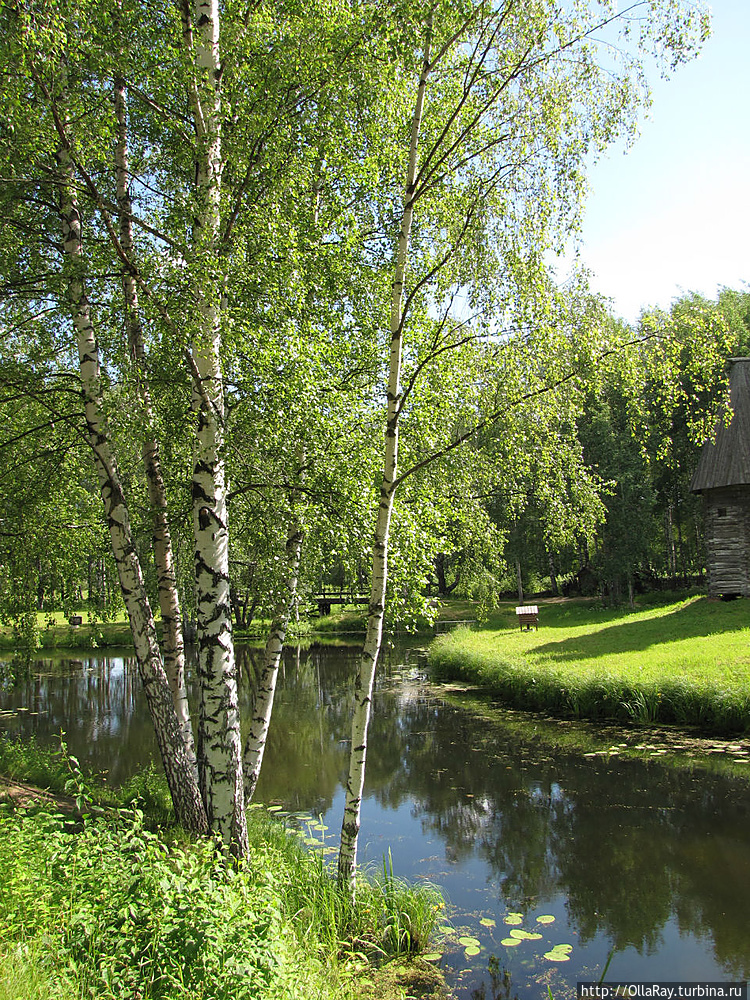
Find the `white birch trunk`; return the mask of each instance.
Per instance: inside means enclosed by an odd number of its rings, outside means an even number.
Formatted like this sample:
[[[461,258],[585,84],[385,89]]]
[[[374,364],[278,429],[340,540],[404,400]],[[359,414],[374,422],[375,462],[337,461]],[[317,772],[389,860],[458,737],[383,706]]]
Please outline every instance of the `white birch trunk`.
[[[67,272],[67,287],[77,342],[88,441],[92,449],[121,589],[130,622],[139,670],[178,820],[187,828],[199,833],[208,833],[208,823],[195,774],[188,755],[173,703],[159,648],[155,626],[132,536],[127,507],[111,446],[101,402],[100,365],[98,346],[83,277],[83,254],[80,216],[73,191],[71,162],[67,147],[62,146],[57,153],[61,173],[60,194],[60,212],[63,234],[64,267]]]
[[[391,296],[389,370],[383,473],[372,553],[372,572],[367,631],[356,678],[350,754],[338,866],[338,883],[354,895],[358,838],[361,824],[361,804],[365,777],[368,733],[375,675],[382,638],[388,568],[388,541],[397,477],[403,334],[402,302],[411,228],[413,219],[418,147],[430,61],[431,24],[428,24],[423,60],[412,122],[408,164],[401,225],[396,254]]]
[[[236,669],[231,620],[227,510],[224,456],[224,405],[221,363],[221,289],[215,266],[219,253],[220,205],[222,160],[221,129],[221,79],[218,0],[198,0],[195,7],[195,38],[189,14],[185,12],[185,39],[194,60],[195,86],[191,93],[197,140],[197,206],[194,228],[195,260],[201,273],[196,275],[197,319],[192,351],[197,377],[198,414],[195,458],[192,483],[199,658],[200,716],[198,751],[199,772],[209,823],[227,849],[238,858],[245,855],[248,847],[244,799],[241,738]]]
[[[142,452],[152,513],[154,558],[157,577],[159,604],[162,622],[162,647],[164,664],[187,752],[197,776],[197,763],[187,695],[184,641],[165,486],[161,468],[159,444],[153,431],[155,421],[150,389],[145,368],[145,350],[136,282],[127,270],[123,278],[123,284],[129,345],[136,372],[137,393],[144,425]],[[129,177],[127,113],[125,80],[118,76],[114,81],[114,101],[118,132],[115,153],[116,188],[119,211],[120,239],[123,252],[130,257],[133,247]]]
[[[252,800],[260,773],[272,712],[278,673],[291,612],[296,602],[298,578],[303,534],[298,525],[291,524],[288,531],[286,544],[287,584],[284,593],[275,610],[263,656],[263,663],[257,684],[254,710],[244,750],[244,776],[246,805]]]

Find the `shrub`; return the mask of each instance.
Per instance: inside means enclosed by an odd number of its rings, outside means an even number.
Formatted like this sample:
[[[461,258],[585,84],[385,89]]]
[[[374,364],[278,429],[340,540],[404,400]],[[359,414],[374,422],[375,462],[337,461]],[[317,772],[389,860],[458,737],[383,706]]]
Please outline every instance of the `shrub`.
[[[267,994],[286,963],[288,945],[283,932],[279,900],[271,870],[261,865],[236,867],[224,860],[208,840],[184,850],[166,845],[158,836],[145,829],[141,812],[134,810],[130,823],[90,822],[71,831],[63,818],[42,812],[5,817],[0,825],[0,946],[41,935],[48,940],[58,965],[76,970],[77,978],[102,996],[176,998],[204,991],[219,1000],[254,1000]]]

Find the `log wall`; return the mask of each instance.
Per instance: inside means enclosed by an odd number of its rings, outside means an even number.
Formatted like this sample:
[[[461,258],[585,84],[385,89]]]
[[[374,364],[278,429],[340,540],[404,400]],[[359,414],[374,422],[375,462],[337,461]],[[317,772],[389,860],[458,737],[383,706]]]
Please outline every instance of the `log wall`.
[[[729,595],[750,596],[750,486],[730,486],[721,488],[704,490],[706,538],[706,561],[708,580],[708,593],[710,597]]]

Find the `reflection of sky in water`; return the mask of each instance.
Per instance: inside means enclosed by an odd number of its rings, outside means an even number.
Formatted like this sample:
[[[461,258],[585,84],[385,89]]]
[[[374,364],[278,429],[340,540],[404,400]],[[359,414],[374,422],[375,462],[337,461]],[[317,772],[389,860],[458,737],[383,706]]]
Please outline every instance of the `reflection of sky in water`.
[[[750,895],[750,799],[748,782],[650,760],[591,757],[544,742],[545,724],[517,713],[474,713],[448,704],[409,677],[405,683],[384,681],[375,698],[359,860],[379,873],[390,848],[397,877],[435,882],[445,890],[454,927],[481,940],[481,955],[469,960],[458,945],[447,948],[442,963],[460,1000],[491,1000],[514,997],[538,1000],[549,984],[556,1000],[574,995],[577,980],[598,980],[611,954],[607,978],[649,981],[739,980],[750,971],[747,900]],[[327,844],[336,842],[342,813],[354,652],[320,648],[289,655],[281,682],[257,798],[325,817]],[[115,782],[157,754],[133,661],[90,657],[69,667],[51,664],[0,695],[0,709],[27,709],[0,719],[0,732],[35,734],[47,743],[64,727],[71,751]],[[510,950],[500,943],[512,929],[502,921],[510,910],[523,913],[522,929],[543,934]],[[542,953],[563,942],[573,945],[570,961],[558,964],[545,960]],[[607,741],[639,742],[644,735],[635,730],[602,736]],[[537,915],[554,915],[555,922],[540,927]],[[241,700],[248,710],[251,697],[245,684]],[[504,968],[511,974],[510,986],[501,979]],[[600,731],[588,728],[590,742]]]

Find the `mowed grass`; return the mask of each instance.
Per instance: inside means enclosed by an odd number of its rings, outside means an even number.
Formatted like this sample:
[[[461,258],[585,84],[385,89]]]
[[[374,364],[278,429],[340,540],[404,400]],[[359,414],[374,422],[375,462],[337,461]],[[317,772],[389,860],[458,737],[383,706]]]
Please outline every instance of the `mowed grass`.
[[[468,680],[489,689],[513,707],[582,718],[697,726],[710,731],[732,732],[750,730],[750,600],[724,602],[698,597],[641,607],[632,612],[604,608],[591,601],[539,602],[539,631],[519,631],[513,605],[503,606],[483,629],[461,628],[433,640],[429,654],[430,665],[440,678]]]

